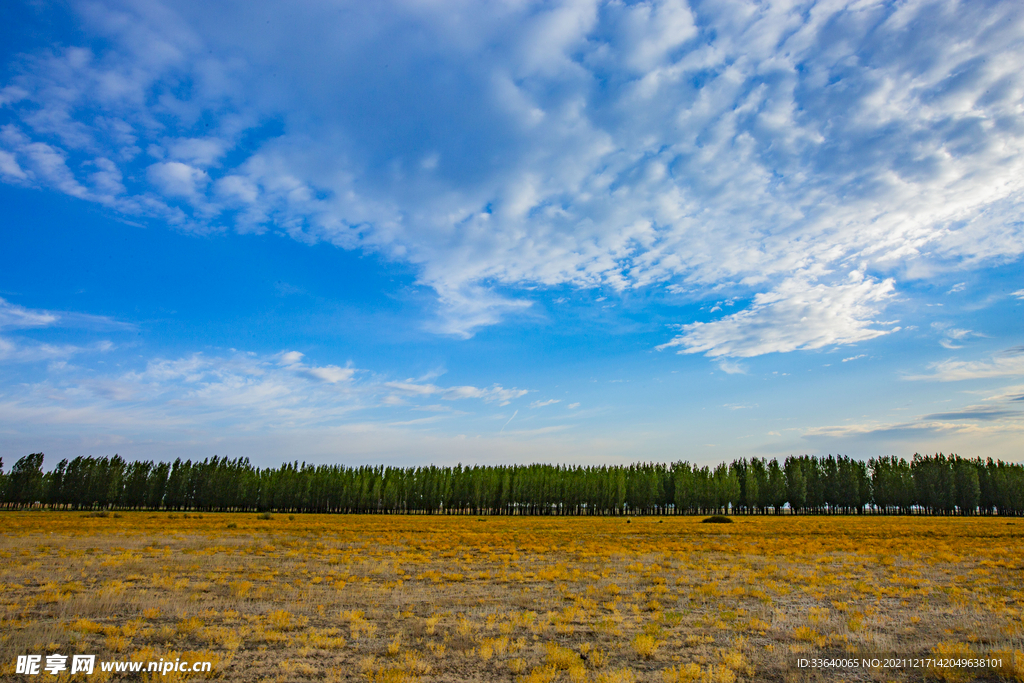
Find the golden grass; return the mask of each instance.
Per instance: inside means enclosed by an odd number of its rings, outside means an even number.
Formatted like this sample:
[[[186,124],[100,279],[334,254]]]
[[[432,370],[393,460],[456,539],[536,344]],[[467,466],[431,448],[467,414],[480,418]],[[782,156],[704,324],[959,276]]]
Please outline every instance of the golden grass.
[[[698,518],[544,518],[398,516],[178,515],[126,512],[116,519],[74,513],[0,512],[0,678],[11,679],[17,654],[96,654],[102,659],[154,660],[188,656],[213,660],[215,679],[259,683],[323,680],[384,682],[481,681],[588,683],[728,683],[764,680],[801,680],[792,665],[797,657],[862,652],[946,656],[999,655],[1004,664],[984,678],[1024,682],[1024,520],[994,518],[740,517],[732,525],[701,525]],[[971,680],[977,672],[935,667],[925,672],[887,671],[884,680]],[[188,676],[147,676],[143,680],[185,680]],[[98,673],[82,681],[115,680]]]

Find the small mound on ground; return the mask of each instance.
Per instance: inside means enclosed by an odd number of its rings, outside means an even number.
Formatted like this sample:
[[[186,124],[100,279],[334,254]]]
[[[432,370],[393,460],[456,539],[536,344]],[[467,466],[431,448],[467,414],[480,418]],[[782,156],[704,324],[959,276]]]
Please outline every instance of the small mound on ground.
[[[710,517],[709,517],[702,520],[702,523],[731,523],[734,521],[732,519],[726,516],[722,515],[715,515]]]

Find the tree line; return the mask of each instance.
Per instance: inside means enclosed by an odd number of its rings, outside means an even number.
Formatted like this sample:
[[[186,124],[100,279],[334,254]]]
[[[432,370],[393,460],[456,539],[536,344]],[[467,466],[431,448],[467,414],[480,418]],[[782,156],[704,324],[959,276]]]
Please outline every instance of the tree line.
[[[277,468],[256,468],[245,458],[214,457],[196,461],[177,459],[173,462],[127,461],[119,456],[66,458],[44,473],[42,452],[20,458],[6,474],[0,458],[0,504],[9,509],[40,507],[62,510],[107,510],[277,511],[281,512],[568,515],[771,514],[853,514],[1024,515],[1024,464],[962,458],[956,455],[915,455],[909,460],[892,456],[875,458],[866,462],[843,456],[794,456],[783,461],[754,458],[701,467],[685,462],[598,466],[523,465],[424,467],[347,466],[286,463]]]

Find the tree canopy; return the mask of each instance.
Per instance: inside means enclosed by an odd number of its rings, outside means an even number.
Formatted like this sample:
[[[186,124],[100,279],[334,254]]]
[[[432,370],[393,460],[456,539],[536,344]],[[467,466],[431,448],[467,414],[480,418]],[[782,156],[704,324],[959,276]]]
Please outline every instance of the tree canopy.
[[[601,466],[533,465],[385,467],[285,463],[277,468],[257,468],[246,458],[213,457],[198,461],[176,459],[173,463],[126,460],[120,456],[104,457],[82,456],[62,461],[44,473],[42,452],[20,458],[6,475],[0,459],[0,500],[6,508],[43,507],[78,510],[111,509],[136,510],[273,511],[336,513],[381,513],[567,515],[776,514],[786,511],[795,514],[1024,514],[1024,465],[943,455],[914,455],[911,460],[889,456],[862,461],[843,456],[793,456],[781,463],[774,459],[740,459],[711,468],[683,462]]]

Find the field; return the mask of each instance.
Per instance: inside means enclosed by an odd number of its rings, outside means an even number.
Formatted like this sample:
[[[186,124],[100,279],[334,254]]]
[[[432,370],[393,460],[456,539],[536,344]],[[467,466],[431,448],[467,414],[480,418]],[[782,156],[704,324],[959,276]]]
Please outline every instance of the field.
[[[991,517],[737,517],[732,524],[702,524],[699,517],[520,517],[237,514],[14,512],[0,514],[0,672],[5,680],[120,680],[116,673],[15,675],[15,659],[26,654],[97,654],[99,659],[212,661],[212,678],[231,681],[557,681],[630,682],[808,680],[1024,680],[1024,519]],[[957,656],[997,655],[1002,667],[973,670],[941,668],[825,672],[796,668],[797,658],[854,653]],[[189,676],[175,672],[142,674],[142,680],[175,681]]]

